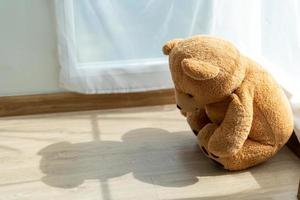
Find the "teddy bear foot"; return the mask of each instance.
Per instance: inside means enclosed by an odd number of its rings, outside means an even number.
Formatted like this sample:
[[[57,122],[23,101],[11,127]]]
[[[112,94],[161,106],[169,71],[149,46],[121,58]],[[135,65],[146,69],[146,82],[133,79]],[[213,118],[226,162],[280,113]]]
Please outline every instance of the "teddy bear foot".
[[[211,153],[208,153],[208,152],[204,146],[201,146],[201,149],[205,155],[211,159],[218,167],[224,168],[224,165],[216,160],[214,159],[213,158],[219,158],[219,157]],[[214,157],[212,158],[210,156]]]
[[[209,154],[205,147],[203,146],[201,146],[201,150],[207,155],[205,156],[209,156]]]
[[[211,159],[215,165],[218,165],[216,166],[220,167],[224,169],[224,165],[217,161],[213,159]]]
[[[213,154],[206,149],[203,145],[199,145],[204,154],[212,160],[218,165],[225,169],[233,171],[245,169],[261,163],[274,155],[276,151],[276,147],[268,145],[266,145],[247,139],[244,144],[244,145],[241,150],[237,153],[231,156],[225,157],[219,157]]]

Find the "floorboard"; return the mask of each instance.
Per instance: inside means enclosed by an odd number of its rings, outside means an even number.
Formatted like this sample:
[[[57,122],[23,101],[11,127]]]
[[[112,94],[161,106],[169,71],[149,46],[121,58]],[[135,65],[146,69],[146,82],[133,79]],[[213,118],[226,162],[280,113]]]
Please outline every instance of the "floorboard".
[[[75,200],[97,200],[101,199],[106,200],[141,200],[159,200],[163,199],[174,200],[219,199],[296,199],[300,173],[300,161],[286,146],[273,158],[261,165],[250,169],[233,173],[224,170],[215,165],[202,154],[197,146],[194,135],[189,129],[184,119],[173,105],[162,106],[79,112],[0,118],[0,200],[66,200],[70,199]]]

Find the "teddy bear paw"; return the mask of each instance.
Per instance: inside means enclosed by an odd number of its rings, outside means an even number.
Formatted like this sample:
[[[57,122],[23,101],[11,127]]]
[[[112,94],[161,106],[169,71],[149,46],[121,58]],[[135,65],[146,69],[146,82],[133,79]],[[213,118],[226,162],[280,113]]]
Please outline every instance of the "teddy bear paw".
[[[211,153],[208,151],[207,150],[204,146],[201,146],[201,149],[205,155],[211,159],[214,163],[223,168],[224,168],[224,165],[217,160],[215,160],[219,158],[219,156],[215,155],[212,153]]]

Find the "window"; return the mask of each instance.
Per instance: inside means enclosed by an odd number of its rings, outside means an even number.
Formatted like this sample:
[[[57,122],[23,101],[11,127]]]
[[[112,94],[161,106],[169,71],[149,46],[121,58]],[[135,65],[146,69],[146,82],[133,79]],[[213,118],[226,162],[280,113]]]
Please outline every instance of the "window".
[[[62,67],[61,76],[61,82],[64,87],[73,91],[88,93],[104,93],[138,91],[168,88],[173,87],[169,72],[167,59],[162,53],[161,49],[163,44],[171,39],[187,37],[191,35],[208,33],[210,22],[212,5],[211,1],[204,1],[192,0],[188,3],[180,0],[166,0],[162,1],[156,0],[95,0],[91,1],[71,0],[56,0],[59,41],[59,45],[60,59]]]

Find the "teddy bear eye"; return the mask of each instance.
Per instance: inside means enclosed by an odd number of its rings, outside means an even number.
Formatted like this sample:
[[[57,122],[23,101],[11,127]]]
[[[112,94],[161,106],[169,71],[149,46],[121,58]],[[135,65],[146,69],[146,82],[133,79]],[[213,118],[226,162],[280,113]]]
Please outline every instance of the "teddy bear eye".
[[[191,99],[193,96],[193,95],[188,93],[187,94]]]

